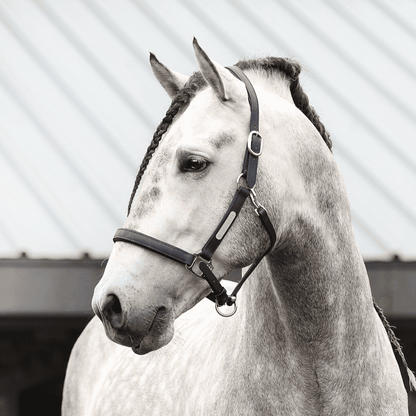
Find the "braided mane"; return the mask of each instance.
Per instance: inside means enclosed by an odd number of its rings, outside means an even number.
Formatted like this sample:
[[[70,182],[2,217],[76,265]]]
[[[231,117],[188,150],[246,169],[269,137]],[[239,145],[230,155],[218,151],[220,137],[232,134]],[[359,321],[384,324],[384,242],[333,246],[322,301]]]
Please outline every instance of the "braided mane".
[[[264,72],[268,76],[273,77],[278,72],[284,75],[290,82],[290,89],[293,100],[297,108],[305,114],[319,132],[329,149],[332,149],[332,142],[329,135],[316,112],[312,106],[310,106],[308,97],[300,85],[299,78],[301,67],[299,63],[288,58],[267,57],[262,59],[246,60],[239,61],[236,65],[243,70],[255,70]],[[154,134],[151,142],[144,157],[137,175],[128,206],[128,213],[129,215],[134,198],[142,177],[147,167],[163,136],[166,132],[177,114],[185,110],[196,93],[204,88],[208,84],[199,72],[195,72],[189,79],[182,90],[179,91],[172,101],[170,106],[164,118],[157,128]]]
[[[309,98],[303,90],[300,84],[299,77],[301,70],[301,65],[296,61],[289,58],[271,57],[265,57],[267,58],[239,61],[236,65],[244,71],[253,70],[263,72],[270,77],[274,77],[278,72],[284,75],[290,82],[290,91],[295,105],[312,123],[318,131],[330,150],[332,147],[332,142],[330,138],[330,135],[326,130],[315,110],[309,103]]]

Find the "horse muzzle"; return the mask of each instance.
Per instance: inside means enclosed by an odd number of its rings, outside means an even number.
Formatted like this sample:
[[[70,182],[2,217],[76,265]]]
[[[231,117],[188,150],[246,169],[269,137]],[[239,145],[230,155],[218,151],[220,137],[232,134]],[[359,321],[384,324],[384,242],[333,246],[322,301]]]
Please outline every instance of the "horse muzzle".
[[[129,347],[137,354],[142,355],[160,348],[169,343],[174,335],[172,309],[168,302],[156,306],[140,304],[129,306],[127,301],[122,301],[115,293],[105,293],[99,296],[95,293],[92,304],[94,312],[103,323],[107,337],[112,341],[124,346]]]

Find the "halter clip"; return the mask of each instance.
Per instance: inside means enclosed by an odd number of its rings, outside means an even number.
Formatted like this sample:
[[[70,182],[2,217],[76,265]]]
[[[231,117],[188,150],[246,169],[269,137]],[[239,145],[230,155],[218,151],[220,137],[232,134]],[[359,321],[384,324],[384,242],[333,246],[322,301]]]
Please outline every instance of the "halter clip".
[[[263,208],[264,210],[264,206],[259,203],[257,199],[257,195],[254,190],[255,189],[250,189],[250,197],[253,204],[254,205],[256,214],[259,215],[259,209]]]
[[[201,252],[197,252],[199,253],[194,253],[194,258],[192,262],[189,266],[185,263],[185,268],[189,270],[195,275],[198,277],[203,277],[204,274],[199,268],[200,261],[206,264],[211,271],[215,268],[213,267],[212,263],[212,259],[209,261],[207,261],[200,256]],[[194,269],[195,266],[198,266],[195,270]],[[197,262],[197,260],[201,260]]]

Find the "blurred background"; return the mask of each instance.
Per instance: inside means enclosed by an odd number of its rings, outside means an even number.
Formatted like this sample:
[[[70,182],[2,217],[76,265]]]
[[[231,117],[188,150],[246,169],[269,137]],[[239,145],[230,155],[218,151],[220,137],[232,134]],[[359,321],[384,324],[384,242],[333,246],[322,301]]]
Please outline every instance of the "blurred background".
[[[103,261],[111,252],[113,232],[123,224],[135,174],[154,131],[169,105],[169,98],[153,77],[147,58],[152,51],[166,66],[188,75],[197,69],[191,43],[194,35],[210,57],[224,65],[232,65],[240,59],[271,55],[295,58],[303,64],[302,85],[332,137],[336,159],[345,179],[351,203],[356,238],[367,266],[375,298],[395,326],[410,367],[416,370],[416,109],[416,1],[410,0],[225,0],[0,0],[0,416],[25,416],[37,409],[44,415],[59,415],[63,378],[71,346],[92,315],[90,305],[93,289],[103,271]]]

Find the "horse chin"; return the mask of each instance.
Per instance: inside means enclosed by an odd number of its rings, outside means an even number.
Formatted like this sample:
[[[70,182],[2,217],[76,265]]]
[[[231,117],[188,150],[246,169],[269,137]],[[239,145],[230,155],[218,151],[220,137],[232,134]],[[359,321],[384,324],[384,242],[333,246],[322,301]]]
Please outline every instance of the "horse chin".
[[[150,333],[144,337],[140,343],[132,348],[133,352],[138,355],[144,355],[157,350],[165,346],[172,340],[174,333],[173,326],[162,334]]]
[[[166,310],[165,308],[161,308],[155,315],[152,323],[143,335],[144,330],[133,325],[128,325],[119,329],[115,329],[106,321],[103,322],[104,324],[106,335],[112,341],[120,345],[131,348],[134,353],[139,355],[143,355],[161,348],[168,344],[172,340],[174,333],[174,320],[170,311]]]

